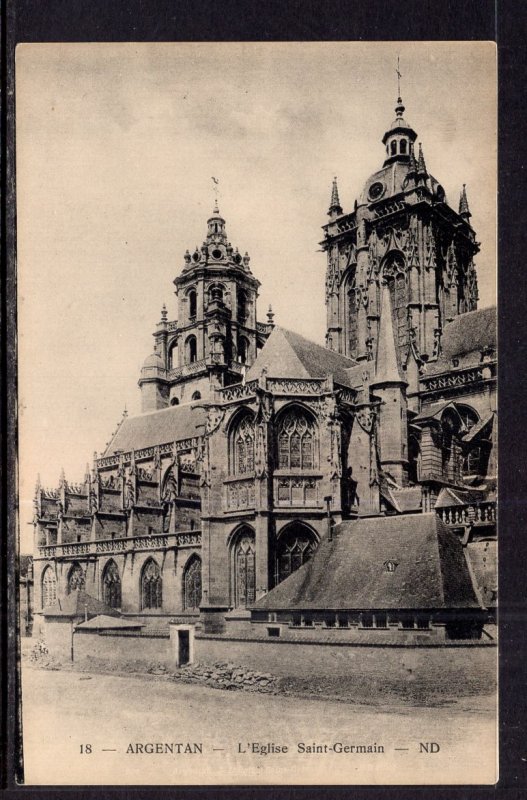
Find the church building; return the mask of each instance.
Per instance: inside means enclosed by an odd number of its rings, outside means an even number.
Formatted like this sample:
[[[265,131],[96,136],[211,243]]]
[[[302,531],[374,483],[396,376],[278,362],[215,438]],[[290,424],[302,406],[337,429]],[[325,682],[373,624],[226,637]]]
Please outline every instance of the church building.
[[[184,617],[209,634],[308,635],[316,628],[354,633],[382,627],[394,638],[412,631],[449,638],[478,637],[496,605],[496,310],[479,309],[475,258],[479,248],[464,185],[455,211],[439,182],[429,173],[421,146],[398,97],[394,119],[382,137],[384,163],[363,186],[350,212],[343,211],[335,178],[321,245],[327,255],[326,290],[327,335],[324,347],[274,323],[271,308],[264,323],[257,318],[258,283],[249,258],[229,242],[225,221],[216,203],[201,248],[186,251],[175,284],[177,319],[171,319],[164,305],[153,335],[153,352],[146,358],[139,379],[143,413],[131,418],[125,414],[104,452],[95,457],[81,484],[73,484],[62,474],[58,488],[35,488],[35,612],[42,614],[79,589],[125,616],[153,625]]]

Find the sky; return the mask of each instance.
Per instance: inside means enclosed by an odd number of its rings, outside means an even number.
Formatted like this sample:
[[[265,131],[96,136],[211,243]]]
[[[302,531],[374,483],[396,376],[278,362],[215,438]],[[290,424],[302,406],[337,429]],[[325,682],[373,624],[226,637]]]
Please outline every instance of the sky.
[[[177,318],[173,281],[182,269],[184,251],[202,243],[214,202],[212,175],[219,179],[219,202],[231,243],[250,254],[252,271],[261,282],[257,316],[262,321],[271,302],[277,323],[323,344],[325,329],[325,257],[319,247],[335,174],[344,211],[350,211],[368,176],[383,165],[382,136],[394,117],[397,88],[396,63],[400,55],[401,89],[406,119],[419,134],[428,169],[444,186],[449,204],[457,210],[461,185],[465,183],[480,250],[477,260],[481,308],[496,303],[496,46],[490,42],[327,43],[21,44],[16,53],[17,236],[19,387],[19,493],[22,553],[32,549],[32,501],[38,472],[44,486],[56,486],[62,467],[69,481],[81,481],[94,452],[102,453],[126,406],[130,415],[140,411],[139,374],[143,360],[153,350],[152,334],[165,302],[170,320]]]

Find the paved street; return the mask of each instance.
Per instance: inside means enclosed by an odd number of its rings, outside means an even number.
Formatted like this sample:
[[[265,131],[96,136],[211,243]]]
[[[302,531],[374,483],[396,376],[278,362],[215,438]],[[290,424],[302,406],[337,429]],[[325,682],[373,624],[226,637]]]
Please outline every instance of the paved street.
[[[291,697],[222,691],[147,677],[129,677],[36,669],[25,664],[23,674],[23,714],[26,782],[30,784],[222,784],[236,783],[303,784],[490,783],[495,781],[495,721],[490,702],[474,702],[472,708],[399,708],[388,713],[364,706]],[[419,753],[420,743],[438,742],[439,753]],[[270,754],[250,753],[253,743],[274,748]],[[300,742],[305,750],[315,744],[322,752],[298,752]],[[356,747],[371,747],[372,752],[357,752]],[[348,747],[349,752],[339,752],[340,744]]]

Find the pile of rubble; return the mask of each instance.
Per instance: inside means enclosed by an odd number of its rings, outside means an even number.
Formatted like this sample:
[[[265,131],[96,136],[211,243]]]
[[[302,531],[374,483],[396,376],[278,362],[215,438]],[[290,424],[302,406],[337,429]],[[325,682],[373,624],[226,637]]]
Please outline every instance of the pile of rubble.
[[[278,679],[271,674],[248,669],[231,663],[217,662],[211,664],[197,663],[183,666],[173,673],[161,664],[149,666],[148,673],[156,675],[170,675],[174,680],[192,683],[198,683],[217,688],[232,690],[258,691],[267,693],[275,691],[278,687]]]
[[[61,665],[49,653],[48,647],[43,640],[38,640],[34,645],[29,652],[29,661],[35,665],[41,667],[57,668]]]

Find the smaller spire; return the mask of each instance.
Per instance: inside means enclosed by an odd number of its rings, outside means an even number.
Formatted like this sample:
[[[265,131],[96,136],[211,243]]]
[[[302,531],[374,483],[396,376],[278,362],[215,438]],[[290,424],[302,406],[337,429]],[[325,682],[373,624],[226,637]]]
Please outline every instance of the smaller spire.
[[[459,215],[463,218],[468,221],[471,216],[471,211],[470,213],[466,192],[466,184],[463,184],[462,190],[460,195],[459,208]]]
[[[375,375],[372,386],[377,386],[388,383],[405,383],[400,372],[396,351],[390,290],[385,281],[381,287],[381,312],[380,316],[375,367]]]
[[[272,305],[269,305],[269,308],[267,312],[267,318],[268,324],[272,325],[274,324],[273,320],[275,315],[272,309]]]
[[[427,171],[421,143],[419,145],[418,165],[417,166],[419,176],[426,176],[428,175]]]
[[[159,320],[163,323],[166,323],[168,319],[168,315],[167,308],[165,303],[163,303],[161,311],[161,320]]]
[[[342,213],[342,207],[340,203],[337,181],[336,175],[333,180],[330,204],[328,212],[329,215],[335,216]]]

